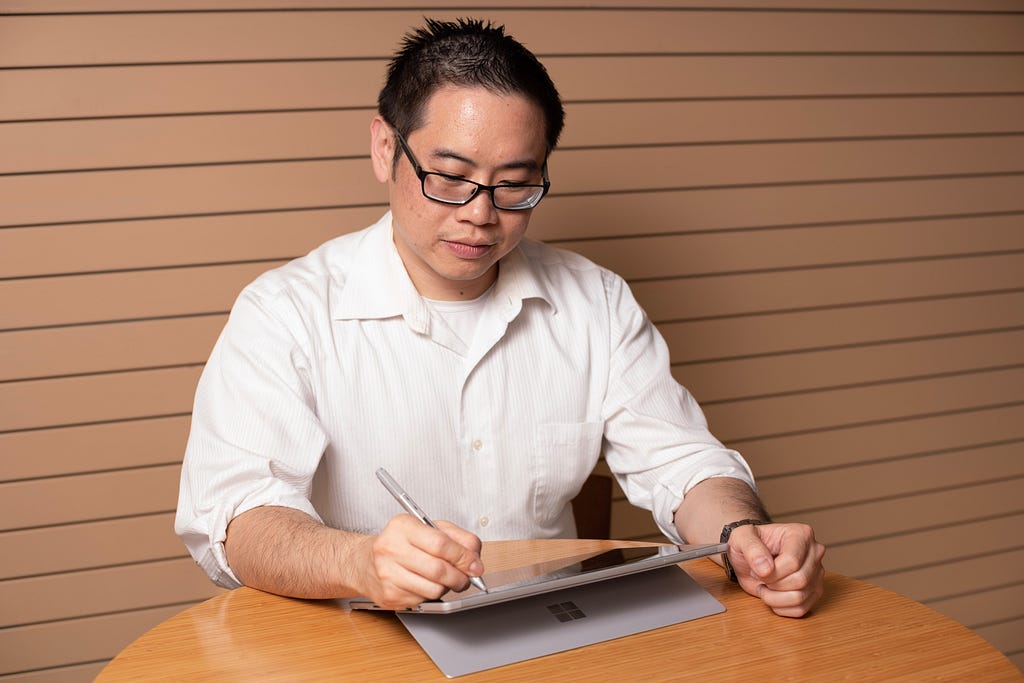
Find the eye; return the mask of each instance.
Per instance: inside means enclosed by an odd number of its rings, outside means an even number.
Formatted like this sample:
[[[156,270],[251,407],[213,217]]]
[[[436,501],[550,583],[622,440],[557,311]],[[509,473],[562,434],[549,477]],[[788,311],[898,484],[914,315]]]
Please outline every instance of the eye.
[[[516,183],[506,182],[499,186],[501,191],[505,196],[510,197],[529,196],[533,194],[537,191],[537,186],[529,183]]]

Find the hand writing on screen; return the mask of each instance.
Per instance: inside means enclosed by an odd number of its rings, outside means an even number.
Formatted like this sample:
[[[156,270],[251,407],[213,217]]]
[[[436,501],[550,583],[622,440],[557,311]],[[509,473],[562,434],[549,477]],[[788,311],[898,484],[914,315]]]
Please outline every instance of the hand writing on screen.
[[[361,593],[383,608],[400,609],[414,606],[424,601],[437,599],[449,590],[462,591],[469,585],[468,576],[480,576],[484,571],[479,555],[482,544],[477,536],[451,523],[438,520],[436,529],[424,524],[411,515],[401,514],[391,519],[379,536],[365,538],[361,551],[364,567]]]
[[[808,613],[824,592],[824,569],[822,563],[825,547],[816,541],[811,527],[801,524],[766,524],[761,526],[748,525],[735,529],[729,539],[728,557],[742,588],[750,594],[758,597],[779,616],[801,617]]]

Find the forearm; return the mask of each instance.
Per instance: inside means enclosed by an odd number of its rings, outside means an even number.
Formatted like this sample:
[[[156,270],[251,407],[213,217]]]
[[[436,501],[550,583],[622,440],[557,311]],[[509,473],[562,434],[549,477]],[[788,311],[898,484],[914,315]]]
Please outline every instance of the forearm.
[[[674,516],[674,523],[682,538],[689,543],[718,543],[723,526],[736,521],[750,518],[768,521],[768,516],[755,492],[742,480],[726,477],[716,477],[702,481],[686,493]]]
[[[299,510],[285,507],[264,506],[252,509],[236,517],[228,527],[225,548],[228,562],[233,572],[245,585],[272,593],[302,598],[322,598],[353,597],[365,593],[360,577],[360,568],[369,562],[373,537],[338,530],[326,526]]]

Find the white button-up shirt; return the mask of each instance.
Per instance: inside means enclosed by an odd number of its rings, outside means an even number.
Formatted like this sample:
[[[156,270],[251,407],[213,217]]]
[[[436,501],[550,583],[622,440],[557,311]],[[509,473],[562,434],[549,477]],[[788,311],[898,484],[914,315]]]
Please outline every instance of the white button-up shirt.
[[[577,255],[525,239],[500,262],[498,278],[482,312],[471,346],[467,347],[417,292],[394,248],[389,213],[371,228],[331,240],[306,256],[259,277],[241,293],[200,379],[182,475],[176,529],[199,564],[221,586],[239,586],[226,562],[223,545],[229,521],[246,510],[265,505],[295,507],[335,528],[375,534],[401,509],[376,479],[374,470],[384,466],[434,519],[448,519],[487,540],[575,536],[570,502],[602,454],[633,505],[652,510],[660,530],[678,543],[672,517],[685,492],[707,477],[732,476],[754,484],[746,462],[711,436],[697,403],[670,375],[667,347],[621,278]]]

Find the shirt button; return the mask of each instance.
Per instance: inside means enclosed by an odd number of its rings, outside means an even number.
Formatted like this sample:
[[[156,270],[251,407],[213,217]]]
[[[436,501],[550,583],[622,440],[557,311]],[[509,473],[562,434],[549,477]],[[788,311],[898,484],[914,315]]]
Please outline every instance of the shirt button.
[[[477,439],[472,442],[472,447],[475,451],[479,451],[482,449],[483,445],[482,441],[479,439]]]
[[[485,527],[489,524],[489,518],[485,516],[482,516],[479,520],[479,522],[480,526]]]

